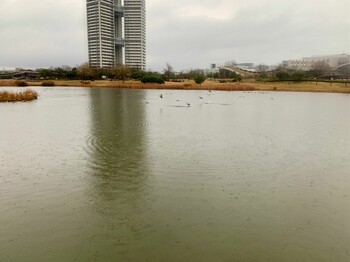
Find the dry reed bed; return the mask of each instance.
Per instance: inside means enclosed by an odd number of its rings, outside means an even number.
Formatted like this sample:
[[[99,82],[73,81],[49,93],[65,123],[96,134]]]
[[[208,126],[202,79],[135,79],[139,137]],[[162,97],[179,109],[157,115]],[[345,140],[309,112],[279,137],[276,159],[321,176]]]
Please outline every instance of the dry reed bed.
[[[219,83],[206,83],[202,85],[198,85],[189,83],[175,84],[171,83],[161,84],[153,84],[131,83],[99,82],[90,82],[88,83],[75,85],[73,86],[88,87],[103,87],[107,88],[136,89],[145,89],[178,90],[206,90],[229,91],[272,91],[295,92],[302,92],[343,93],[350,94],[350,88],[345,88],[338,86],[333,87],[324,85],[324,86],[299,85],[291,86],[284,85],[283,83],[279,83],[272,85],[258,85],[255,83],[241,84],[243,83],[225,83],[227,84]]]
[[[210,90],[233,91],[274,91],[297,92],[314,92],[337,93],[343,93],[350,94],[350,88],[343,84],[311,83],[306,82],[289,84],[284,82],[264,83],[253,82],[243,83],[219,83],[206,81],[203,85],[197,85],[193,83],[177,83],[155,84],[144,84],[137,82],[130,82],[128,81],[124,83],[120,82],[99,80],[99,81],[62,80],[54,80],[54,86],[81,87],[93,87],[117,88],[140,89],[163,89],[186,90]],[[16,81],[12,80],[0,80],[0,86],[17,86]],[[42,86],[43,82],[37,81],[39,82],[26,82],[30,86]]]
[[[16,81],[12,80],[0,80],[0,86],[4,87],[5,86],[10,86],[8,87],[12,86],[16,86]]]
[[[350,94],[350,87],[348,87],[346,83],[336,83],[312,82],[302,82],[298,83],[278,82],[274,82],[268,83],[254,83],[253,84],[257,90],[271,91],[294,92],[302,92],[325,93],[337,93]]]
[[[38,93],[32,90],[28,90],[30,89],[23,91],[19,92],[1,91],[0,92],[0,102],[15,102],[24,101],[22,102],[36,100],[38,97]]]

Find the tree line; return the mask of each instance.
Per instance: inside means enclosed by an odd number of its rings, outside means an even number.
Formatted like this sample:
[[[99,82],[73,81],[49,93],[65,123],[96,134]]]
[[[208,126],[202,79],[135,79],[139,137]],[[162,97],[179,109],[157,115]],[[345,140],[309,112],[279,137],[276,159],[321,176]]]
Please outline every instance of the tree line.
[[[349,72],[339,70],[335,71],[324,61],[319,61],[321,62],[314,63],[309,70],[301,70],[293,69],[282,66],[278,67],[276,70],[269,72],[265,72],[264,70],[258,71],[257,78],[262,80],[279,81],[300,81],[314,79],[330,79],[345,78],[349,78],[350,76]]]
[[[91,81],[103,79],[110,79],[122,81],[133,80],[141,81],[143,83],[157,83],[162,84],[166,81],[171,81],[189,79],[193,80],[199,84],[203,83],[206,78],[203,70],[192,70],[186,73],[175,74],[172,66],[168,63],[162,72],[148,71],[134,70],[122,65],[111,68],[99,68],[91,66],[89,63],[85,63],[77,67],[72,67],[66,66],[46,68],[41,68],[34,70],[38,74],[38,78],[42,80],[76,80]],[[12,77],[11,73],[2,75],[6,79],[12,78]],[[16,71],[23,71],[23,69],[17,68]]]
[[[77,67],[72,67],[66,66],[46,68],[40,68],[35,70],[38,74],[38,78],[45,80],[52,80],[56,79],[61,80],[75,80],[92,81],[100,79],[112,79],[121,81],[132,80],[140,81],[143,83],[157,83],[161,84],[166,81],[181,82],[188,80],[193,80],[198,84],[202,84],[207,79],[217,80],[221,82],[239,82],[243,79],[241,75],[232,71],[221,69],[217,71],[206,72],[203,70],[197,69],[176,73],[173,68],[168,62],[162,72],[146,71],[134,70],[124,66],[118,66],[110,69],[92,67],[89,63],[85,63]],[[319,78],[325,77],[327,73],[331,71],[331,68],[325,63],[314,64],[312,69],[308,71],[294,70],[282,67],[282,66],[273,71],[265,71],[266,67],[260,65],[258,72],[254,77],[260,80],[267,81],[300,81],[308,79]],[[12,77],[10,73],[0,75],[0,77],[6,79]]]

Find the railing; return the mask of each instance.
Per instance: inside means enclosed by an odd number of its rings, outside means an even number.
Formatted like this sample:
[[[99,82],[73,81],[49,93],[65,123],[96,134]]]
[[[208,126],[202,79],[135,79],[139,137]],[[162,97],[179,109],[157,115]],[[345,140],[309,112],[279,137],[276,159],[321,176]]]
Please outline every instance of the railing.
[[[124,46],[125,44],[125,40],[122,38],[116,38],[114,39],[115,45]]]
[[[124,7],[119,5],[115,5],[114,7],[114,11],[118,13],[119,14],[124,15],[125,8]]]

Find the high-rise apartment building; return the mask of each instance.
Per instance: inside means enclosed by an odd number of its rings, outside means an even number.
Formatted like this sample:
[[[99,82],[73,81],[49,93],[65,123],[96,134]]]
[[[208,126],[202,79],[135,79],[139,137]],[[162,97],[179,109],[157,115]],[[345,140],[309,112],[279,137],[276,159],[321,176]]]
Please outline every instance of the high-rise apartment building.
[[[146,11],[145,0],[124,0],[125,12],[124,20],[125,22],[125,63],[128,67],[133,68],[140,68],[145,70],[146,66]]]
[[[89,56],[89,61],[92,66],[104,68],[108,68],[123,64],[131,68],[136,69],[145,70],[146,66],[146,11],[145,0],[87,0],[87,18],[88,34]]]

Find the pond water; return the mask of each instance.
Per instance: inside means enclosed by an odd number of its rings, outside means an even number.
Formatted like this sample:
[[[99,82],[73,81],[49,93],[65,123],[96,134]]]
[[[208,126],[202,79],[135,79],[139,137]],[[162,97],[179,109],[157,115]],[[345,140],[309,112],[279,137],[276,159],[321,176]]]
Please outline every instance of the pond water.
[[[35,89],[41,94],[39,100],[28,103],[0,103],[0,261],[292,261],[350,261],[350,96],[342,94],[243,92],[173,91],[165,90],[123,90],[56,87]]]

